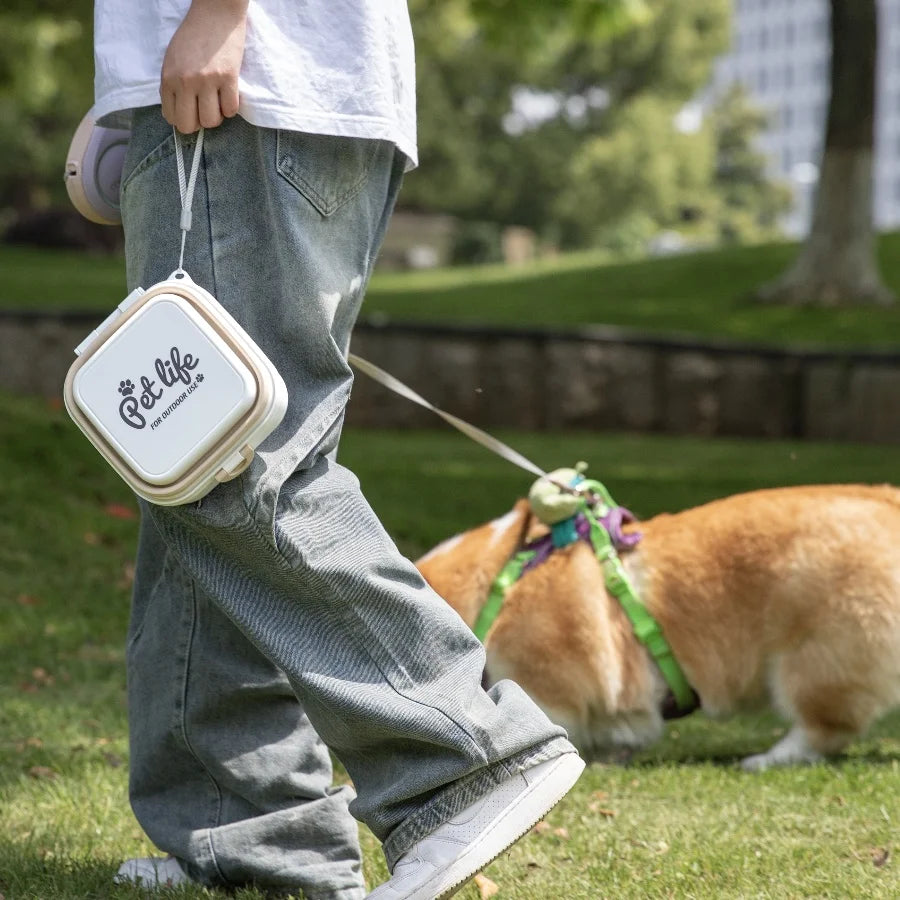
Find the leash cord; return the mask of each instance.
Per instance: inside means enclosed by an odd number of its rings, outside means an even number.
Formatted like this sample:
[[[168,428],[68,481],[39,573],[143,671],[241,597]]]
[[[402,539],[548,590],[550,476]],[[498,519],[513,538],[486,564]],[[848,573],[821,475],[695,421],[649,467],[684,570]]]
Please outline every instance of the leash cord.
[[[351,364],[369,377],[401,396],[435,413],[459,431],[504,459],[525,470],[540,477],[547,477],[547,473],[533,462],[507,445],[475,426],[455,416],[440,409],[422,397],[402,382],[372,363],[352,353],[347,356]],[[568,491],[572,489],[561,485],[557,485]]]
[[[178,130],[173,125],[173,131],[182,210],[179,224],[181,232],[181,238],[179,264],[176,273],[184,273],[183,265],[186,237],[192,226],[192,204],[203,144],[204,129],[200,128],[197,135],[191,163],[190,175],[186,179],[186,173],[180,136]]]

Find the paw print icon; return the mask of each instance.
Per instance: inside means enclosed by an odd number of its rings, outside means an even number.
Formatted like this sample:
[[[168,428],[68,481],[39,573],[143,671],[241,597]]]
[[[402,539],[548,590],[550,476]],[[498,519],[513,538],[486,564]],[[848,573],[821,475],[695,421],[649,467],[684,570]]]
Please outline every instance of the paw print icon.
[[[119,382],[118,392],[124,396],[130,396],[134,391],[134,383],[129,379],[125,379]]]
[[[196,376],[196,379],[197,383],[201,383],[204,379],[204,375],[201,373]]]

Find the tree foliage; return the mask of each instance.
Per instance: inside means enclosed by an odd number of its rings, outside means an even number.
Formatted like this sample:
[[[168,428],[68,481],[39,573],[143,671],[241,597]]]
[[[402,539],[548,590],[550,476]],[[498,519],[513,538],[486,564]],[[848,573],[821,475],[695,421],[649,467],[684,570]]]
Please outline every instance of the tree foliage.
[[[469,219],[524,225],[565,246],[601,244],[621,249],[636,249],[658,230],[675,228],[705,242],[772,236],[788,199],[783,189],[768,184],[763,159],[752,150],[753,139],[765,121],[736,95],[717,105],[708,121],[691,132],[679,127],[679,113],[708,80],[713,59],[727,45],[728,0],[644,0],[629,2],[574,0],[553,6],[520,0],[412,1],[419,61],[421,170],[408,178],[402,202],[422,208],[439,207]]]
[[[7,0],[0,16],[0,182],[0,209],[20,211],[63,199],[62,175],[65,153],[77,122],[91,105],[93,60],[91,48],[90,3],[27,3]]]
[[[409,208],[454,214],[467,221],[528,226],[550,241],[572,247],[599,243],[622,248],[635,246],[660,229],[676,228],[707,239],[755,237],[777,207],[750,149],[754,128],[761,124],[747,109],[727,120],[717,113],[691,134],[675,127],[679,111],[707,81],[713,58],[726,44],[729,0],[566,0],[552,4],[535,0],[409,0],[417,48],[420,169],[409,176],[400,201]],[[91,4],[88,0],[7,0],[0,22],[0,209],[19,211],[64,200],[61,171],[68,139],[92,99]]]

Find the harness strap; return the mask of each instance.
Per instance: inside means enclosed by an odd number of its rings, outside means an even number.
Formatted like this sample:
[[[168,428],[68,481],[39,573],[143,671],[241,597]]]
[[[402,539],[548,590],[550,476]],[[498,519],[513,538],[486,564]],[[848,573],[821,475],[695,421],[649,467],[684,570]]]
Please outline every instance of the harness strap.
[[[670,690],[677,709],[666,717],[677,717],[697,708],[697,697],[686,678],[658,624],[647,608],[641,603],[620,559],[613,538],[586,501],[581,506],[580,515],[552,526],[551,541],[542,540],[534,544],[535,549],[527,548],[516,553],[504,567],[492,584],[488,597],[476,620],[473,631],[482,644],[502,608],[507,590],[521,577],[524,571],[545,559],[553,547],[565,546],[579,538],[576,520],[588,526],[587,537],[601,566],[607,591],[615,597],[629,621],[636,637],[653,658]],[[591,482],[591,488],[607,503],[606,514],[616,505],[605,488],[600,482]],[[623,546],[633,546],[635,535],[621,535]],[[622,521],[618,516],[617,525]]]
[[[589,509],[584,509],[590,524],[590,539],[596,555],[603,569],[606,588],[616,598],[628,619],[639,642],[644,645],[659,668],[674,697],[679,709],[693,708],[696,704],[696,697],[658,624],[646,607],[641,603],[607,532]]]
[[[492,584],[487,601],[482,608],[473,627],[473,631],[477,638],[483,643],[488,632],[499,614],[504,602],[506,592],[520,577],[525,566],[535,555],[534,551],[524,550],[515,554],[506,564]]]

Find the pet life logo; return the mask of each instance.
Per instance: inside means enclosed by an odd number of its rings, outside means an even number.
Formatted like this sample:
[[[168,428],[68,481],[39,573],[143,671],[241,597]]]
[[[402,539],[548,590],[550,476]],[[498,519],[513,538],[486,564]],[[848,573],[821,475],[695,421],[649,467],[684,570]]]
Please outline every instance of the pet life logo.
[[[155,408],[157,404],[167,393],[167,389],[182,387],[184,388],[150,424],[151,430],[158,428],[167,417],[193,393],[204,380],[204,374],[192,375],[193,370],[198,366],[199,360],[189,353],[182,355],[178,347],[172,347],[166,359],[156,358],[154,368],[158,381],[146,375],[140,377],[140,393],[135,395],[136,387],[130,378],[120,381],[118,392],[123,396],[119,406],[119,415],[126,424],[135,429],[142,430],[147,426],[147,419],[141,410],[149,411]]]

